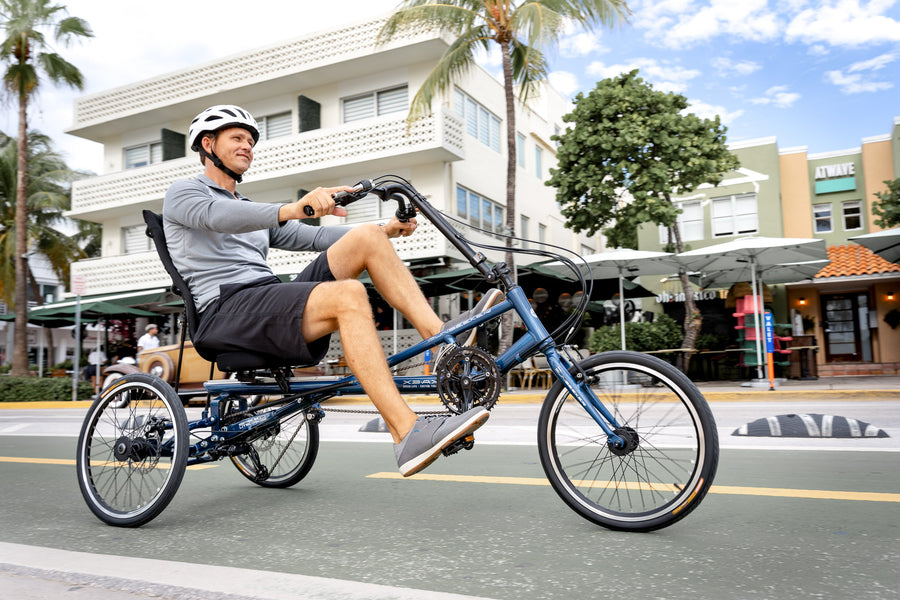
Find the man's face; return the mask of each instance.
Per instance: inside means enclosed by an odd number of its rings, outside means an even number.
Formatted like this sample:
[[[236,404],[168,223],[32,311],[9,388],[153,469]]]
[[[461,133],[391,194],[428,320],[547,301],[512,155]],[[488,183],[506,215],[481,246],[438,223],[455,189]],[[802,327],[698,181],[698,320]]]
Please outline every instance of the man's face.
[[[220,131],[216,137],[212,139],[207,138],[203,140],[204,145],[209,144],[208,150],[214,152],[228,168],[241,175],[249,168],[253,158],[253,148],[254,142],[253,137],[249,131],[240,127],[231,127]]]
[[[156,328],[152,328],[148,330],[148,333],[152,336],[153,336],[157,335],[158,329]]]

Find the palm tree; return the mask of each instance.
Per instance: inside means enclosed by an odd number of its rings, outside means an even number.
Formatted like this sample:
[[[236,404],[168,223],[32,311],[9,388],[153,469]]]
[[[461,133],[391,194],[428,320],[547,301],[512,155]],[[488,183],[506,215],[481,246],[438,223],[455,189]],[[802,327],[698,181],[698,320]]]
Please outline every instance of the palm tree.
[[[68,281],[70,262],[90,255],[85,247],[97,244],[90,237],[91,230],[98,238],[99,224],[82,225],[72,236],[64,233],[57,228],[71,223],[63,214],[70,206],[70,182],[81,175],[68,169],[61,156],[52,149],[50,137],[31,131],[27,146],[29,148],[26,235],[28,251],[38,252],[46,257],[56,276],[62,281]],[[17,288],[15,268],[17,230],[16,215],[16,203],[18,152],[18,141],[0,132],[0,298],[9,305],[15,301],[14,292]]]
[[[514,235],[516,218],[515,188],[516,152],[515,89],[523,105],[547,77],[546,54],[557,42],[569,23],[587,30],[619,23],[631,13],[623,0],[404,0],[379,33],[379,43],[387,43],[396,33],[409,29],[437,27],[450,32],[456,38],[426,78],[411,102],[409,120],[430,114],[432,99],[447,92],[455,80],[473,66],[478,48],[489,50],[493,41],[499,45],[502,61],[506,108],[507,167],[506,188],[506,225],[509,233]],[[505,313],[501,348],[509,347],[512,339],[511,313]],[[514,262],[511,239],[507,239],[506,263],[514,272]]]
[[[83,89],[83,76],[77,68],[51,49],[45,37],[43,30],[52,29],[55,41],[65,44],[80,37],[93,37],[90,26],[80,18],[68,16],[65,6],[52,4],[47,0],[0,0],[0,16],[5,35],[0,47],[0,60],[7,65],[3,77],[4,89],[18,101],[18,137],[15,224],[16,240],[14,260],[16,281],[14,299],[16,315],[13,359],[11,375],[27,375],[27,348],[26,327],[27,309],[26,272],[28,171],[28,104],[39,88],[41,73],[56,85],[64,84],[77,89]]]

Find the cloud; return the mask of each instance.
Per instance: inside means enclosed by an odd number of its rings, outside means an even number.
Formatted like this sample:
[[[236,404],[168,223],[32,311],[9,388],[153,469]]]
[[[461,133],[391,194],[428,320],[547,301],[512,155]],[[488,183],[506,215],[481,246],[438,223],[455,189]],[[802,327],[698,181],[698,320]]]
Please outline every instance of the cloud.
[[[687,114],[692,113],[701,118],[712,119],[718,116],[723,124],[729,125],[743,115],[744,110],[728,111],[724,106],[714,105],[698,100],[689,100],[689,107],[681,112]]]
[[[699,70],[685,68],[666,61],[661,62],[651,58],[639,58],[627,63],[608,65],[598,61],[590,63],[587,68],[587,73],[602,79],[613,77],[639,68],[641,77],[650,82],[658,89],[664,91],[681,93],[686,90],[689,82],[702,74]]]
[[[825,80],[839,87],[841,92],[845,94],[852,94],[882,91],[893,88],[893,83],[885,81],[864,81],[862,74],[845,74],[841,71],[837,70],[834,70],[825,72]]]
[[[593,54],[607,53],[609,49],[601,44],[599,35],[587,32],[582,32],[562,37],[559,42],[559,51],[562,56],[572,58]]]
[[[893,53],[887,53],[865,61],[861,61],[853,64],[849,67],[848,72],[854,72],[872,70],[878,70],[886,66],[897,59],[897,55]]]
[[[715,68],[724,76],[729,76],[734,75],[745,76],[757,71],[763,67],[755,62],[747,60],[734,61],[726,57],[719,57],[711,60],[711,65]]]
[[[566,71],[554,71],[548,74],[548,78],[551,85],[564,96],[569,97],[579,90],[580,84],[577,76],[570,72]]]
[[[894,84],[889,81],[879,81],[874,78],[872,73],[880,70],[897,59],[897,53],[886,53],[864,61],[860,61],[852,64],[846,69],[846,73],[840,70],[833,70],[825,72],[825,80],[839,88],[842,93],[847,94],[868,93],[882,91],[893,88]]]
[[[755,104],[768,105],[770,104],[780,108],[787,108],[791,106],[802,97],[801,94],[788,91],[788,86],[774,86],[765,91],[764,96],[750,99],[749,102]]]
[[[694,2],[671,0],[660,2],[646,0],[635,5],[635,14],[633,21],[635,27],[645,30],[645,39],[653,43],[676,49],[686,48],[720,35],[725,35],[743,40],[766,41],[777,38],[780,34],[782,27],[777,14],[768,4],[767,0],[711,0],[708,5],[698,8]]]
[[[858,46],[888,42],[900,42],[900,21],[884,15],[894,4],[894,0],[830,0],[812,8],[808,8],[795,15],[785,29],[785,39],[789,42],[797,41],[808,44],[820,43],[835,46]]]

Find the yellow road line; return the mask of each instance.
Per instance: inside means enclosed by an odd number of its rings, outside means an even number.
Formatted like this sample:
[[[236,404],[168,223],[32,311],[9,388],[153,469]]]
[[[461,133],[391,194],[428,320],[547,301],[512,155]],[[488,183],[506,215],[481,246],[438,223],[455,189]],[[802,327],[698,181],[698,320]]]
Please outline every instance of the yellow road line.
[[[900,502],[900,493],[856,492],[847,491],[817,490],[731,486],[714,486],[710,488],[709,493],[718,494],[781,497],[882,502]],[[418,474],[406,479],[396,472],[379,472],[366,477],[380,479],[404,479],[430,481],[516,485],[548,486],[550,482],[543,478],[509,477]],[[670,487],[664,484],[646,484],[626,483],[625,486],[634,489],[649,485],[663,489]]]
[[[60,459],[40,458],[18,457],[8,457],[0,456],[0,463],[38,464],[64,466],[75,466],[77,462],[73,459]],[[204,464],[202,465],[196,465],[188,466],[187,469],[194,470],[200,470],[214,468],[218,465],[210,464]],[[93,465],[100,466],[114,464],[103,461],[93,461]],[[156,467],[164,469],[169,468],[168,464],[161,464]]]

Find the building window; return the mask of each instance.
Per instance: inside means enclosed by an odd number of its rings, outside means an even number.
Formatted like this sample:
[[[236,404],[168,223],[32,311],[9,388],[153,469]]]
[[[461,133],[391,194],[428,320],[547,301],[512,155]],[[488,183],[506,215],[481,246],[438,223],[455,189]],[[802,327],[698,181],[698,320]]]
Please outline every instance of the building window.
[[[543,151],[539,146],[535,146],[535,173],[537,178],[540,179],[542,178],[542,159]]]
[[[861,202],[857,201],[853,201],[851,202],[844,202],[842,206],[844,223],[844,231],[862,229],[861,208]]]
[[[748,234],[758,232],[758,222],[757,197],[755,193],[751,193],[712,199],[712,231],[714,237]]]
[[[521,242],[521,248],[529,248],[528,240],[530,235],[530,218],[524,215],[520,215],[520,230],[517,237],[518,237],[526,241]]]
[[[265,140],[274,138],[287,136],[291,134],[291,112],[280,113],[280,114],[265,116],[257,120],[260,131],[260,140]]]
[[[154,142],[125,149],[125,169],[133,169],[159,163],[163,161],[163,148],[161,142]]]
[[[472,225],[491,232],[502,233],[504,212],[502,206],[458,185],[457,190],[457,215],[462,219],[466,219]]]
[[[538,223],[538,241],[544,243],[547,241],[547,226],[542,223]]]
[[[500,119],[494,115],[479,103],[457,88],[454,92],[453,101],[453,108],[456,114],[462,118],[466,125],[467,133],[495,151],[500,152]]]
[[[813,206],[814,225],[815,233],[828,233],[832,231],[832,208],[831,204],[817,204]]]
[[[406,111],[408,106],[408,87],[404,85],[398,87],[369,93],[344,99],[342,103],[343,115],[343,122],[347,123],[363,119]]]
[[[151,240],[146,234],[147,225],[137,225],[133,226],[122,228],[123,241],[122,244],[122,254],[130,254],[149,251],[152,249]]]
[[[677,218],[677,222],[681,236],[683,241],[691,241],[704,239],[704,225],[703,210],[701,200],[684,202],[679,205],[682,211]],[[660,243],[664,245],[669,243],[668,236],[668,228],[664,226],[659,226]]]
[[[517,133],[516,140],[517,157],[518,167],[525,169],[525,136],[521,134]]]

